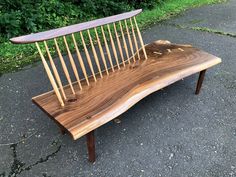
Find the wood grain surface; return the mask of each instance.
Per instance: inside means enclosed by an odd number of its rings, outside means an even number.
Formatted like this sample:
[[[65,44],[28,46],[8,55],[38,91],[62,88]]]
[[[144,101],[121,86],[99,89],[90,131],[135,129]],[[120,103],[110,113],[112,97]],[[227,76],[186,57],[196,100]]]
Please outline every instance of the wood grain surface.
[[[145,46],[148,59],[146,61],[142,50],[140,53],[141,60],[137,60],[136,62],[122,66],[120,70],[116,67],[114,72],[110,72],[110,75],[103,74],[103,79],[99,78],[96,83],[91,76],[89,79],[91,84],[88,86],[85,80],[81,82],[84,90],[80,90],[78,84],[74,83],[73,86],[78,90],[75,95],[72,94],[69,86],[65,86],[64,89],[69,98],[64,107],[61,107],[54,92],[52,91],[33,98],[31,99],[54,120],[65,128],[72,136],[75,140],[97,128],[115,118],[127,110],[143,98],[150,94],[175,82],[190,75],[194,74],[213,66],[221,62],[221,59],[216,57],[201,50],[192,47],[188,45],[165,44],[154,42]]]
[[[86,22],[68,26],[60,28],[50,30],[33,34],[26,35],[18,37],[11,38],[10,41],[13,43],[17,43],[22,44],[29,43],[38,42],[51,39],[81,31],[88,29],[94,28],[95,27],[102,26],[106,24],[108,24],[130,18],[138,14],[143,10],[139,9],[133,11],[124,13],[117,15],[112,16],[99,19]]]

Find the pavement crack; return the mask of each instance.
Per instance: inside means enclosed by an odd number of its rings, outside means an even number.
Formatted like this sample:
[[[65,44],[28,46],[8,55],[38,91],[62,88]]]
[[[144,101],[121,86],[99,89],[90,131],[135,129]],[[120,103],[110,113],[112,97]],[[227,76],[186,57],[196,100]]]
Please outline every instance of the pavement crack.
[[[31,169],[33,167],[39,164],[46,162],[52,158],[56,156],[56,154],[60,151],[61,147],[61,145],[59,145],[55,151],[48,155],[44,158],[41,157],[39,160],[34,163],[30,165],[23,169],[26,170],[27,170],[27,171]]]
[[[39,131],[36,131],[27,137],[25,137],[16,142],[1,144],[0,143],[0,147],[3,146],[11,146],[16,145],[29,139],[32,137],[34,136],[32,135],[34,135]]]
[[[41,174],[44,176],[42,177],[52,177],[50,176],[45,173]]]
[[[0,172],[0,177],[5,177],[6,176],[6,172],[2,172],[1,174]]]
[[[56,150],[53,152],[44,157],[39,158],[36,162],[27,166],[26,165],[26,164],[22,162],[18,159],[17,152],[17,145],[18,145],[17,143],[15,144],[10,145],[11,151],[12,149],[13,162],[11,166],[11,170],[8,176],[9,177],[15,177],[20,174],[24,171],[28,171],[35,166],[39,164],[44,163],[56,156],[57,154],[61,149],[61,145],[57,146]],[[7,177],[6,172],[2,172],[1,174],[0,172],[0,177]]]
[[[227,36],[231,37],[236,38],[236,33],[225,32],[223,31],[218,30],[205,27],[201,27],[197,26],[194,27],[188,26],[183,25],[166,23],[166,24],[164,25],[173,26],[180,29],[188,29],[197,31],[201,31],[211,33],[220,35]]]
[[[16,147],[17,149],[17,144],[13,144],[11,145],[10,146],[10,147],[13,153],[12,155],[13,157],[13,162],[11,166],[11,170],[8,176],[11,177],[16,176],[16,175],[21,173],[23,169],[22,168],[25,164],[20,161],[17,157],[17,152]]]

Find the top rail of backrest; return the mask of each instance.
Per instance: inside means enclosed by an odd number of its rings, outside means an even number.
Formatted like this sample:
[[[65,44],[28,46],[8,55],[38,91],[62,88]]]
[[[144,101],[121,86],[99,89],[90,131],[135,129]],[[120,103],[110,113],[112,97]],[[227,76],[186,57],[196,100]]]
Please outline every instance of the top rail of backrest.
[[[119,21],[127,19],[137,15],[138,14],[142,11],[142,9],[138,9],[133,11],[120,14],[103,18],[90,21],[77,24],[59,28],[46,31],[32,34],[22,36],[18,37],[11,38],[10,41],[13,43],[20,44],[24,44],[38,42],[47,40],[52,39],[58,37],[64,36],[70,34],[81,31],[100,26]]]

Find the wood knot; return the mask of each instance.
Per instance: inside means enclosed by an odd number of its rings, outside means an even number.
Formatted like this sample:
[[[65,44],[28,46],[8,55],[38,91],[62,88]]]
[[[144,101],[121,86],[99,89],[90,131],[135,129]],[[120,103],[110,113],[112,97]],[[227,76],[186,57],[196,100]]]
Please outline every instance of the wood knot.
[[[131,65],[130,68],[133,69],[137,68],[139,65],[138,63],[135,63]]]
[[[73,102],[77,101],[77,98],[73,98],[66,100],[69,102]]]
[[[172,52],[171,49],[167,49],[167,50],[170,54]]]
[[[86,119],[90,119],[92,117],[90,116],[86,116]]]
[[[181,48],[179,48],[177,49],[183,52],[185,50]]]
[[[159,52],[154,51],[153,53],[159,55],[163,55],[161,54],[163,53]]]

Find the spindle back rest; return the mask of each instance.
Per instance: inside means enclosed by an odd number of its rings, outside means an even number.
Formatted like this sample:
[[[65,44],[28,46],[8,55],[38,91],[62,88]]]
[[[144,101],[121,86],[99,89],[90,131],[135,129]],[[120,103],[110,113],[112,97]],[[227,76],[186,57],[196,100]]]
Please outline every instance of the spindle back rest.
[[[75,95],[79,90],[75,89],[72,78],[67,67],[71,67],[77,83],[80,90],[84,89],[81,81],[81,77],[85,79],[87,85],[90,85],[90,82],[97,82],[100,77],[102,79],[104,74],[109,75],[109,72],[114,72],[130,63],[140,59],[139,51],[143,51],[144,59],[147,59],[147,56],[142,38],[135,16],[143,10],[139,9],[134,11],[91,21],[69,26],[43,32],[28,35],[14,38],[11,39],[11,42],[24,44],[31,43],[35,43],[41,58],[44,67],[54,91],[61,106],[64,106],[68,98],[68,97],[64,90],[64,85],[69,85],[72,94]],[[63,71],[62,73],[59,73],[52,56],[50,50],[55,50],[59,58]],[[65,62],[65,58],[62,54],[62,46],[63,46],[68,56],[70,66]],[[85,38],[85,34],[88,37],[89,47],[91,47],[92,53],[88,50]],[[63,73],[64,73],[67,83],[63,85],[61,78]],[[49,40],[53,40],[53,48],[48,45]],[[86,57],[82,59],[81,50],[84,50]],[[95,41],[98,46],[99,53],[94,46]],[[94,59],[97,68],[94,68],[92,59]],[[85,68],[85,60],[88,64],[89,68]],[[92,80],[88,74],[88,69],[90,70]],[[83,76],[79,75],[79,70],[82,70]],[[78,60],[80,67],[76,64],[75,60]],[[81,45],[78,44],[78,38],[80,38]],[[45,56],[49,59],[50,66],[48,63]],[[113,55],[115,59],[115,64],[112,58]],[[76,57],[72,57],[74,53],[76,53]],[[57,41],[61,39],[63,43]],[[105,48],[101,47],[104,43]],[[102,60],[98,60],[100,56]],[[94,72],[98,69],[98,73]],[[105,70],[102,70],[102,65]],[[92,31],[94,35],[91,34]]]

